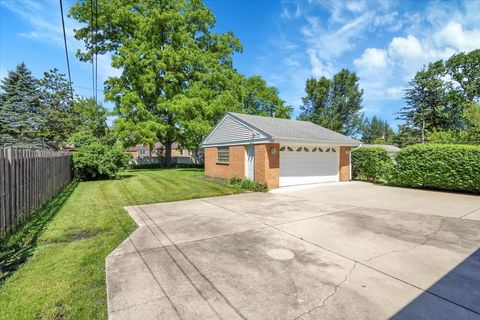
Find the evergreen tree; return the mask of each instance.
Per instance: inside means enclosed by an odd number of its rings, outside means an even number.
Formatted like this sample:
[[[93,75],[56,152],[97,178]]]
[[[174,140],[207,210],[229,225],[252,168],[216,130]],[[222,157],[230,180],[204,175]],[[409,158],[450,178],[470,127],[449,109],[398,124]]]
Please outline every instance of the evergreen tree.
[[[425,137],[426,131],[445,130],[454,127],[462,113],[455,114],[451,112],[447,99],[447,86],[443,79],[445,74],[445,67],[443,61],[437,61],[424,68],[416,74],[414,78],[410,83],[410,88],[406,90],[404,98],[407,105],[403,107],[399,113],[399,119],[404,120],[409,123],[419,131],[421,141],[425,143]]]
[[[392,143],[394,135],[394,133],[388,122],[380,119],[374,116],[370,119],[367,118],[362,126],[362,142],[370,144],[376,143],[387,144]]]
[[[44,110],[46,121],[40,129],[40,135],[44,138],[46,143],[50,146],[57,149],[65,143],[68,138],[78,127],[80,120],[80,114],[73,109],[74,100],[70,88],[70,84],[65,77],[65,75],[58,72],[56,68],[44,73],[44,77],[40,81],[42,106]]]
[[[0,89],[2,90],[0,102],[0,145],[6,146],[10,145],[25,146],[41,146],[43,142],[39,133],[39,129],[45,123],[45,116],[41,106],[40,93],[38,87],[38,80],[32,76],[31,72],[27,68],[23,62],[17,66],[15,71],[9,71],[8,75],[1,81]]]

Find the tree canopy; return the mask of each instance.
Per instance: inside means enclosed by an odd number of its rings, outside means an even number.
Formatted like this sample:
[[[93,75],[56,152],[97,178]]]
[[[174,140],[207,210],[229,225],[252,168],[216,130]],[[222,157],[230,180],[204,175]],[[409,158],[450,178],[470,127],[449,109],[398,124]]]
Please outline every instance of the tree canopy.
[[[243,50],[241,44],[232,32],[216,33],[212,31],[216,21],[213,13],[199,0],[182,1],[168,0],[144,0],[129,2],[121,0],[98,0],[98,15],[97,30],[92,33],[91,12],[94,1],[78,1],[71,9],[70,16],[87,26],[74,31],[76,38],[84,40],[86,49],[78,52],[78,57],[85,61],[90,60],[93,54],[111,54],[113,67],[121,70],[121,75],[107,79],[105,91],[106,99],[115,103],[114,114],[118,116],[115,122],[116,132],[126,144],[145,142],[152,144],[159,140],[166,148],[166,164],[170,163],[172,142],[176,141],[186,148],[197,150],[202,140],[216,122],[228,111],[240,111],[275,114],[278,106],[281,116],[287,116],[283,102],[278,101],[278,92],[268,87],[257,78],[245,79],[233,68],[232,55]]]
[[[406,122],[401,129],[407,133],[403,135],[413,142],[418,141],[426,142],[428,132],[455,131],[469,130],[471,126],[468,119],[468,113],[464,112],[480,101],[480,48],[471,52],[455,54],[445,61],[440,60],[423,67],[410,82],[411,87],[406,90],[404,97],[406,104],[399,113],[398,118]]]
[[[242,90],[242,108],[245,113],[281,118],[290,118],[293,107],[289,106],[280,98],[278,89],[274,87],[268,87],[266,81],[259,76],[251,76],[253,77],[244,78],[241,86]]]
[[[41,96],[37,79],[33,76],[24,63],[21,63],[17,66],[15,71],[9,71],[7,76],[1,82],[0,88],[2,91],[0,95],[0,144],[6,146],[10,145],[33,146],[40,146],[44,143],[39,135],[39,130],[45,122],[45,118],[44,113],[41,107]]]
[[[387,121],[382,120],[374,115],[371,119],[367,118],[362,125],[362,130],[361,128],[362,136],[362,142],[370,144],[388,144],[392,143],[394,136],[394,132],[390,126]]]
[[[64,74],[59,73],[58,69],[55,68],[44,73],[43,78],[39,81],[41,96],[41,103],[45,120],[38,133],[50,147],[58,149],[66,142],[70,135],[76,131],[81,120],[80,115],[74,108],[74,97],[72,96],[71,87]]]
[[[352,136],[358,133],[361,127],[363,116],[361,112],[362,104],[363,89],[359,89],[358,78],[356,74],[346,69],[343,69],[333,76],[333,80],[325,77],[319,79],[311,78],[306,81],[306,96],[302,98],[303,104],[301,107],[302,112],[299,118],[302,120],[307,120],[343,134]]]

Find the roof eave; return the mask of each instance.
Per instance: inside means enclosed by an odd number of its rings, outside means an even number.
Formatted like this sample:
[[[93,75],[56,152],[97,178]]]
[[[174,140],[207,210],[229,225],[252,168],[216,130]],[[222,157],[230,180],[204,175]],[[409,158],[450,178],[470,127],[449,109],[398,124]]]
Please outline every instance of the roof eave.
[[[297,138],[281,137],[276,137],[272,140],[276,143],[303,143],[320,144],[324,145],[341,146],[353,146],[351,147],[360,146],[361,142],[351,139],[351,141],[339,140],[333,140],[311,139]]]
[[[209,144],[207,143],[203,143],[199,146],[202,148],[218,147],[229,146],[246,145],[253,144],[257,144],[272,143],[273,139],[266,137],[266,138],[247,140],[232,141],[220,143],[213,143]]]

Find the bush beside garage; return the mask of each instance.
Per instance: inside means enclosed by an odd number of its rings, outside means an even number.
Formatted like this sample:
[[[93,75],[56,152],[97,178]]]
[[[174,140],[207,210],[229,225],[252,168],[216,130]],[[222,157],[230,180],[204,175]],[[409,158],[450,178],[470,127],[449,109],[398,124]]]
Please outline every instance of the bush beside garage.
[[[468,145],[434,144],[419,144],[404,148],[393,157],[389,156],[386,151],[375,147],[363,148],[352,150],[352,169],[353,179],[398,186],[466,192],[480,193],[480,146]]]

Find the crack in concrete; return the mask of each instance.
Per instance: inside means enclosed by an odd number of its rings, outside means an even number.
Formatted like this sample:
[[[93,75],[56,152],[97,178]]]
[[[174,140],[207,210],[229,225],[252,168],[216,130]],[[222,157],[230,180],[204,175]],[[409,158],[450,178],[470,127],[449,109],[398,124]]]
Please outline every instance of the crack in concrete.
[[[340,286],[346,282],[353,272],[356,266],[357,262],[355,260],[354,263],[352,267],[349,272],[345,275],[345,277],[342,281],[335,285],[334,290],[326,297],[322,300],[320,304],[317,305],[310,309],[311,310],[306,311],[295,318],[293,319],[295,320],[299,319],[304,316],[319,308],[324,307],[328,300],[334,296],[337,292]]]
[[[164,296],[160,298],[155,298],[144,301],[121,308],[109,310],[109,312],[114,313],[121,312],[127,310],[144,305],[157,301],[160,302],[163,300],[167,300],[167,298],[168,297]]]
[[[447,218],[443,218],[436,229],[432,232],[429,234],[425,236],[425,240],[420,243],[408,248],[403,249],[399,249],[393,250],[373,256],[363,262],[369,262],[373,260],[390,254],[402,252],[412,251],[428,243],[437,233],[441,231],[443,225]]]

